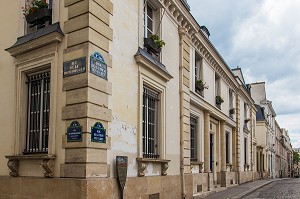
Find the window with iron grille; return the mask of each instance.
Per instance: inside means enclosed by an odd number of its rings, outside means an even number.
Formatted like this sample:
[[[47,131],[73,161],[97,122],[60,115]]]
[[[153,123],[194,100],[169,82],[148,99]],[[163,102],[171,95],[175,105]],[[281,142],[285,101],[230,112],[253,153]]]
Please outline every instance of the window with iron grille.
[[[230,156],[229,149],[230,151],[229,138],[229,132],[226,132],[226,163],[230,163],[230,157],[229,154]]]
[[[197,161],[197,138],[196,133],[197,135],[196,126],[196,122],[197,122],[196,118],[191,117],[190,122],[190,144],[191,160],[193,161]]]
[[[144,87],[143,94],[143,138],[142,136],[143,142],[143,157],[146,158],[157,158],[159,157],[158,148],[158,111],[159,93],[153,90],[146,87]]]
[[[49,124],[50,99],[50,72],[45,72],[26,76],[28,80],[27,83],[28,88],[28,92],[27,123],[26,146],[24,153],[48,153],[48,146]]]

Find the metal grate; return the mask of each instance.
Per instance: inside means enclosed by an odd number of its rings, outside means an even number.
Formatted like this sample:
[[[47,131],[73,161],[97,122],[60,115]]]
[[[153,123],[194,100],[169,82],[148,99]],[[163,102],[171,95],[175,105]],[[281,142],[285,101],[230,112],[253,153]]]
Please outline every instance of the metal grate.
[[[191,141],[190,146],[191,160],[193,161],[197,161],[197,139],[196,132],[197,134],[196,129],[196,119],[191,117],[190,122],[190,143]]]
[[[41,73],[27,76],[28,80],[27,82],[28,88],[28,103],[27,124],[26,147],[24,153],[47,153],[48,149],[49,122],[50,100],[50,73],[48,72]]]
[[[158,137],[157,133],[158,125],[158,101],[159,101],[158,97],[158,93],[148,88],[144,88],[143,97],[143,157],[148,158],[157,158],[159,157],[158,150]]]

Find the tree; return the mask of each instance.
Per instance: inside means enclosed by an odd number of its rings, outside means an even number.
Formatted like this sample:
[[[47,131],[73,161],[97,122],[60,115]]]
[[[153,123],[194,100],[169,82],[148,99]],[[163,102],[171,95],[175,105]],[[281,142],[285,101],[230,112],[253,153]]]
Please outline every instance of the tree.
[[[294,151],[293,152],[293,161],[295,164],[299,164],[297,163],[300,162],[300,156],[298,152]]]

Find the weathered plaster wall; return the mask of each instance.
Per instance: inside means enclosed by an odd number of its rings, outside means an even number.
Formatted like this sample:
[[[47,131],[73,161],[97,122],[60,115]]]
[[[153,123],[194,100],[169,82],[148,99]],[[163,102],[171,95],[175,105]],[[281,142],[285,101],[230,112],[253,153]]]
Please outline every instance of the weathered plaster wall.
[[[0,175],[8,175],[7,160],[4,156],[8,155],[13,153],[13,149],[14,137],[13,138],[14,126],[15,90],[15,82],[16,78],[15,73],[14,58],[10,56],[10,54],[4,50],[9,47],[15,42],[20,30],[19,23],[20,18],[22,18],[21,5],[21,1],[13,1],[6,4],[4,9],[2,11],[1,16],[9,16],[9,24],[6,17],[0,17],[0,23],[1,25],[0,30],[1,34],[0,47],[0,79],[1,91],[2,95],[0,99],[0,108],[1,112],[0,117],[0,124],[1,128],[0,135]],[[20,12],[16,12],[17,9]]]
[[[127,155],[129,159],[128,177],[137,177],[137,167],[136,158],[139,154],[139,145],[138,140],[142,136],[138,129],[140,119],[139,114],[140,109],[139,104],[139,92],[138,84],[139,80],[138,71],[138,66],[134,58],[139,46],[142,47],[141,40],[143,33],[140,26],[136,26],[141,22],[142,13],[140,9],[141,4],[136,1],[111,1],[114,5],[114,15],[111,19],[111,27],[114,31],[113,41],[110,45],[113,66],[108,75],[110,83],[112,81],[112,96],[110,97],[109,106],[112,109],[113,119],[109,126],[108,134],[111,138],[111,150],[108,151],[108,163],[111,164],[111,175],[114,176],[115,156],[120,155]],[[167,84],[166,93],[166,105],[165,109],[166,115],[166,146],[166,159],[170,159],[168,174],[171,175],[179,174],[179,124],[179,83],[178,79],[179,73],[179,38],[177,25],[165,14],[162,20],[162,39],[166,42],[166,46],[162,49],[161,58],[162,62],[168,71],[173,77]],[[160,166],[156,164],[149,164],[145,171],[146,175],[160,175]]]

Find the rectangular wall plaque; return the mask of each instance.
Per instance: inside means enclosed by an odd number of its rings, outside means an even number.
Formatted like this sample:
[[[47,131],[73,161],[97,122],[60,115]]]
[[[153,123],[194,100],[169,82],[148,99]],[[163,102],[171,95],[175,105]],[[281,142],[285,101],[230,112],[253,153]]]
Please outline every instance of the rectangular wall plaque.
[[[68,61],[63,63],[63,78],[75,75],[86,72],[86,57],[82,57],[80,58]]]
[[[105,130],[102,124],[103,123],[98,122],[97,121],[91,129],[91,141],[93,142],[106,143],[106,128]]]
[[[67,142],[81,142],[82,140],[82,129],[80,125],[77,121],[73,121],[70,125],[70,127],[68,127],[67,134]]]
[[[107,80],[107,65],[104,60],[100,53],[96,52],[90,56],[90,71],[91,73],[104,79]]]

